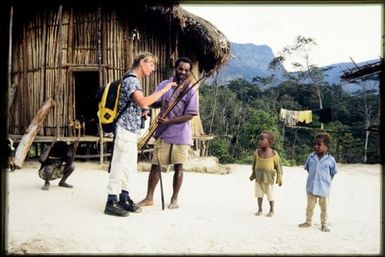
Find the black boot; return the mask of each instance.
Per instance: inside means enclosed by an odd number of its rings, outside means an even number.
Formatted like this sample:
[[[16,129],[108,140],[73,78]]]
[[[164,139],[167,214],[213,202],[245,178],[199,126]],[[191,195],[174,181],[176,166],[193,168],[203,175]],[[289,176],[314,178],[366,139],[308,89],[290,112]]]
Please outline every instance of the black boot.
[[[105,208],[104,213],[108,215],[118,216],[125,217],[129,215],[129,212],[124,209],[120,206],[116,200],[112,200],[114,201],[107,201]]]
[[[139,213],[143,210],[140,207],[136,206],[132,199],[129,197],[125,198],[120,198],[119,205],[125,210],[129,212]]]

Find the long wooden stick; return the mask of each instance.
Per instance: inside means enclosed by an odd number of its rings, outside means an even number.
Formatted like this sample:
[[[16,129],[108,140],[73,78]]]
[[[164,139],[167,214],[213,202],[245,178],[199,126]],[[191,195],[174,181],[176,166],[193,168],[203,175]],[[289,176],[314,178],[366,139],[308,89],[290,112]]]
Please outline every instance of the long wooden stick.
[[[160,182],[161,196],[162,210],[166,209],[165,208],[164,197],[163,185],[162,178],[162,171],[160,170],[159,174]]]

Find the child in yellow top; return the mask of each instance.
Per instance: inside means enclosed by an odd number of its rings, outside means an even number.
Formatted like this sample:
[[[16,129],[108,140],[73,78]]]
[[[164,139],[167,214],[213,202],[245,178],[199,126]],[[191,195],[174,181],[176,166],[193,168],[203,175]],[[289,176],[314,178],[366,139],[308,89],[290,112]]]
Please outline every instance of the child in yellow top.
[[[270,204],[270,210],[267,216],[271,218],[274,214],[274,204],[273,187],[275,178],[275,174],[277,173],[276,182],[280,187],[282,184],[282,167],[281,162],[279,156],[277,152],[271,148],[275,141],[275,136],[273,132],[269,131],[262,131],[258,137],[258,148],[254,154],[254,158],[252,168],[252,173],[249,178],[251,181],[255,179],[255,195],[258,199],[258,211],[255,215],[260,216],[262,213],[262,207],[263,197],[265,193]]]

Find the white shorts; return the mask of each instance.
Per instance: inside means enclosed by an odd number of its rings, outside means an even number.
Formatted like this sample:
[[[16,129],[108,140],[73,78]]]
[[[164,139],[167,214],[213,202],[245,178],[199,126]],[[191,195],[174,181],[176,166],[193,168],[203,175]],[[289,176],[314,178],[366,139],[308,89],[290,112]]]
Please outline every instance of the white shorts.
[[[256,182],[255,185],[255,196],[258,198],[264,198],[262,197],[266,194],[268,201],[274,201],[273,186],[273,184],[269,184],[261,182]]]

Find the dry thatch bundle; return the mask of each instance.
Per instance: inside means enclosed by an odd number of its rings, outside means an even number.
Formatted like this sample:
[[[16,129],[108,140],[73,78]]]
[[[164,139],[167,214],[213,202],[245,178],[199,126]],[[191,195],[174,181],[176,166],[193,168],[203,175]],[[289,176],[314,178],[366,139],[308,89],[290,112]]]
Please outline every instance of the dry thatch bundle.
[[[183,35],[194,43],[199,50],[197,53],[201,70],[205,70],[207,75],[212,73],[222,67],[228,61],[230,54],[230,43],[223,33],[220,31],[212,24],[208,21],[189,12],[178,6],[159,6],[147,6],[146,12],[158,17],[166,22],[171,22]]]

